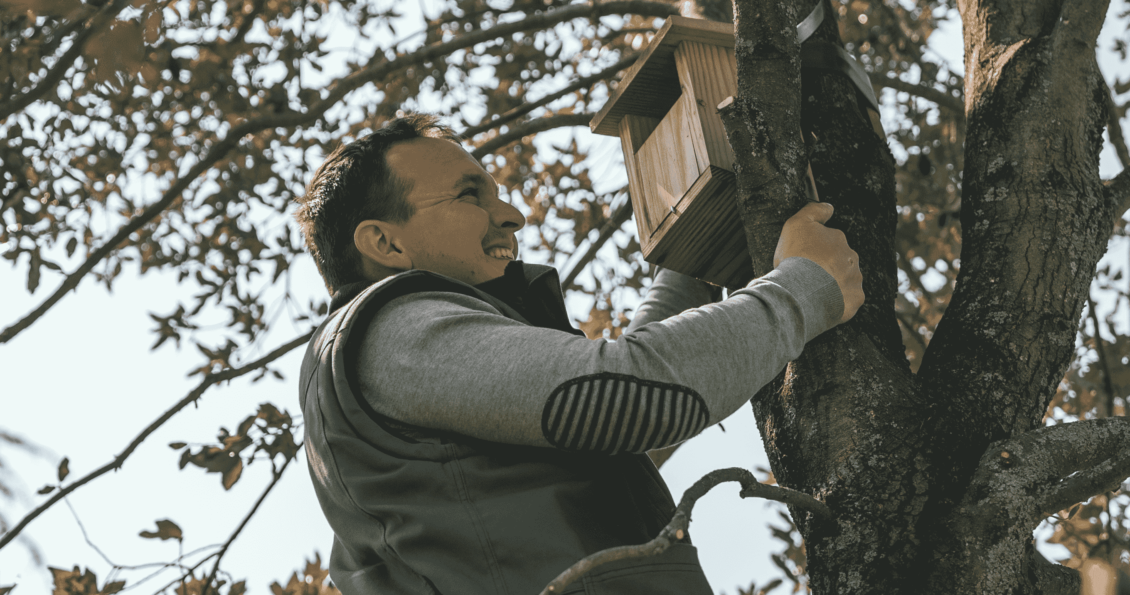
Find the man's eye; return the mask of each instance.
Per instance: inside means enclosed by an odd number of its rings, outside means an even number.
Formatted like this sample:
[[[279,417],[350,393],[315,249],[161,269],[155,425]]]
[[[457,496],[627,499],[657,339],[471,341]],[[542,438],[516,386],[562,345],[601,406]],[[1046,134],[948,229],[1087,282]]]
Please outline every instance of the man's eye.
[[[474,197],[478,197],[478,189],[473,188],[462,191],[457,198]]]

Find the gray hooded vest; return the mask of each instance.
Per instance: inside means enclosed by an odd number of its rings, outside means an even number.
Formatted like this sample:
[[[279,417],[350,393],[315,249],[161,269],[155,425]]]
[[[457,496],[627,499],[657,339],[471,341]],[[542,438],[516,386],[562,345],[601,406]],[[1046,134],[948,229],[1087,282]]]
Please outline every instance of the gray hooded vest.
[[[587,555],[611,547],[643,543],[655,537],[674,512],[674,502],[655,466],[645,454],[608,455],[496,443],[400,423],[373,410],[360,391],[356,371],[359,347],[365,334],[381,330],[369,326],[377,311],[393,298],[417,291],[455,292],[483,300],[513,320],[584,335],[569,324],[556,272],[552,267],[513,262],[529,283],[524,297],[528,318],[504,301],[480,289],[442,275],[418,270],[407,271],[335,298],[331,315],[317,330],[305,354],[300,377],[300,397],[305,419],[305,448],[317,497],[335,535],[330,568],[332,579],[345,595],[454,594],[535,595],[564,570]],[[564,593],[712,595],[690,540],[657,556],[619,561],[602,566],[568,587]]]

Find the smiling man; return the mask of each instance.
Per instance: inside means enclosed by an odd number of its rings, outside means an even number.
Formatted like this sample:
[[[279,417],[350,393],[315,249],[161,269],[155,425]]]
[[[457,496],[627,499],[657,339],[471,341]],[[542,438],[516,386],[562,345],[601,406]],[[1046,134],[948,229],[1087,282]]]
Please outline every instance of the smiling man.
[[[533,594],[582,557],[610,547],[643,543],[655,537],[674,511],[674,500],[645,452],[687,440],[741,407],[815,336],[852,317],[864,300],[857,258],[840,232],[821,225],[833,214],[830,205],[810,204],[785,224],[775,257],[777,268],[715,304],[711,285],[661,269],[629,327],[616,342],[586,339],[569,321],[555,269],[517,261],[516,233],[525,223],[520,211],[500,199],[495,181],[434,117],[417,115],[393,121],[379,131],[335,150],[314,176],[296,216],[332,298],[329,317],[316,332],[301,367],[300,394],[305,420],[305,448],[315,489],[335,537],[329,570],[344,594]],[[711,591],[688,538],[660,555],[605,564],[567,588],[565,593],[710,595]]]

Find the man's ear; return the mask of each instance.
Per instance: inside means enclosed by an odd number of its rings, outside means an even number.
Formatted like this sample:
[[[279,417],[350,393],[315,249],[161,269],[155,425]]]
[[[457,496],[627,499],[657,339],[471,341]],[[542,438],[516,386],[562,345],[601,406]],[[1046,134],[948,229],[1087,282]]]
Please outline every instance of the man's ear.
[[[390,223],[377,220],[367,220],[360,223],[355,229],[353,241],[356,247],[362,256],[363,265],[366,270],[373,269],[382,276],[390,271],[393,273],[411,269],[413,265],[411,258],[404,253],[397,238],[398,227]]]

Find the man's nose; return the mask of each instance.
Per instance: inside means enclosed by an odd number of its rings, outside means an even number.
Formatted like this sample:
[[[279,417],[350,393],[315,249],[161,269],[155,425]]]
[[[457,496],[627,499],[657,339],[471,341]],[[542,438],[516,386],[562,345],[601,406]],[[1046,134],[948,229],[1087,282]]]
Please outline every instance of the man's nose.
[[[525,223],[525,216],[515,207],[505,201],[500,193],[492,211],[492,218],[494,223],[501,228],[508,229],[512,228],[516,231],[524,227]]]

